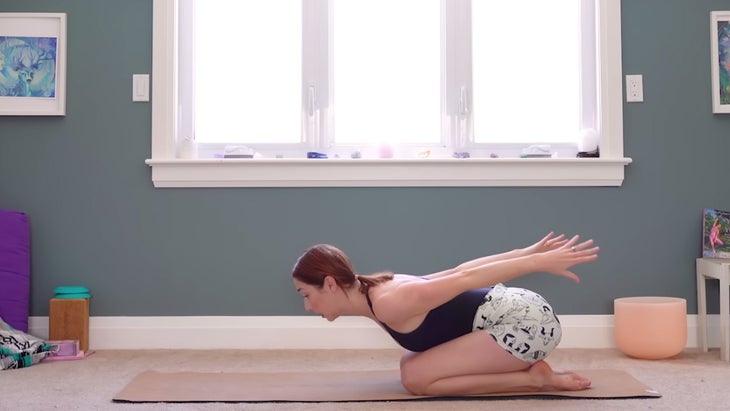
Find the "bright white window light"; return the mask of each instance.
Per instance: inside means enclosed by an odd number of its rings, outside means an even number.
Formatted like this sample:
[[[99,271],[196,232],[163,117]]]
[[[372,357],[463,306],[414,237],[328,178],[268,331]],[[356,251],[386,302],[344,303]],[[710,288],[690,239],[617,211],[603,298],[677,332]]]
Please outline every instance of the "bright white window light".
[[[579,88],[580,48],[579,36],[581,28],[579,1],[546,1],[542,0],[504,1],[473,0],[472,5],[472,25],[474,142],[479,143],[560,143],[575,142],[580,128],[579,119],[580,92]]]
[[[242,143],[298,143],[301,138],[300,126],[301,108],[301,54],[302,0],[237,1],[223,0],[204,0],[195,2],[194,87],[195,138],[198,143]]]
[[[334,140],[336,144],[366,144],[386,141],[391,144],[411,143],[426,144],[438,144],[440,140],[440,0],[335,0],[334,5],[333,33],[334,47]]]
[[[430,145],[441,144],[468,149],[469,142],[460,140],[471,135],[475,144],[575,143],[580,124],[580,0],[550,2],[527,0],[518,3],[477,0],[471,1],[471,49],[455,53],[442,49],[442,11],[455,4],[438,0],[332,0],[332,20],[320,15],[326,8],[311,7],[299,0],[239,1],[207,0],[194,2],[194,96],[188,100],[194,107],[194,133],[197,143],[298,144],[305,137],[307,146],[324,150],[336,146],[368,145],[377,143]],[[468,77],[449,84],[465,102],[462,114],[470,120],[453,129],[442,129],[441,121],[450,121],[447,113],[457,109],[442,102],[442,58],[467,57],[459,65],[473,64]],[[309,48],[332,58],[331,73],[325,61],[302,51],[302,19],[316,16],[317,26],[333,25],[327,32],[333,48],[324,43]],[[302,95],[302,70],[307,58],[331,80],[333,101],[325,99],[327,85],[317,84],[314,96]],[[325,140],[319,140],[319,133],[302,130],[302,113],[307,113],[310,96],[319,109],[332,112],[334,121],[324,121],[321,132]],[[469,47],[469,43],[451,42],[448,47]]]

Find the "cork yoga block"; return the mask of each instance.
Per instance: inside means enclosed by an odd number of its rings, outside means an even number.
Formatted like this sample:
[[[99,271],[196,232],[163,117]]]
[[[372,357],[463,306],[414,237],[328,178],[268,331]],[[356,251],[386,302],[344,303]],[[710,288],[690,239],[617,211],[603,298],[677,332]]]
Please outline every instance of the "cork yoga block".
[[[89,346],[89,298],[73,298],[69,299],[61,298],[51,298],[49,304],[49,340],[78,340],[80,349],[87,353]]]
[[[686,300],[681,298],[667,297],[635,297],[619,298],[614,300],[614,336],[617,347],[628,356],[636,358],[654,360],[672,357],[680,353],[685,347],[687,335],[687,329]]]

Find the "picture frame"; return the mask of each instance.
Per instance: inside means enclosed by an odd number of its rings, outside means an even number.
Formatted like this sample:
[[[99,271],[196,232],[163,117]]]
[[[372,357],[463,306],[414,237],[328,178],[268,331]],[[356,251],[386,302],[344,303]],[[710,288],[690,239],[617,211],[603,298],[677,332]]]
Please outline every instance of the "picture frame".
[[[709,258],[730,258],[730,212],[722,210],[710,208],[704,208],[702,220],[702,256]]]
[[[65,116],[66,106],[66,13],[0,13],[0,115],[17,116]]]
[[[712,101],[713,113],[730,113],[730,11],[711,11],[710,16],[711,70],[712,86]]]

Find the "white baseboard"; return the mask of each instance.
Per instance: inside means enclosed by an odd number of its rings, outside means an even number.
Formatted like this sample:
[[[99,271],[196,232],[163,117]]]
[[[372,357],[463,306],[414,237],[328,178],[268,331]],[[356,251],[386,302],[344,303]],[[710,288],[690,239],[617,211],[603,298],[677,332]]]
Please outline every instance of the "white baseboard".
[[[252,316],[238,317],[216,316],[195,316],[191,317],[91,317],[89,327],[89,348],[100,350],[107,349],[374,349],[397,348],[391,337],[369,319],[357,317],[342,317],[331,323],[319,317],[301,316]],[[613,315],[565,315],[560,317],[563,328],[562,348],[615,348],[613,336]],[[40,338],[48,339],[48,317],[30,317],[29,322],[29,333]],[[719,315],[708,315],[709,346],[719,347]],[[687,348],[697,347],[697,315],[687,315]]]

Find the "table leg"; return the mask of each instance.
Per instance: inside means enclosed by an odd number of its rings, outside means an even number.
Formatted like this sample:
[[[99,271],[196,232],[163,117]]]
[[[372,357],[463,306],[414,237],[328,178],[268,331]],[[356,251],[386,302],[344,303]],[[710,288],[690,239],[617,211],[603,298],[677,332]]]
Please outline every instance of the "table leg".
[[[724,361],[730,361],[730,285],[728,282],[728,275],[724,274],[720,280],[720,314],[721,346],[721,356]]]
[[[704,352],[708,352],[707,326],[706,295],[706,280],[699,267],[697,267],[696,277],[697,281],[697,293],[698,315],[698,347],[701,348]]]

